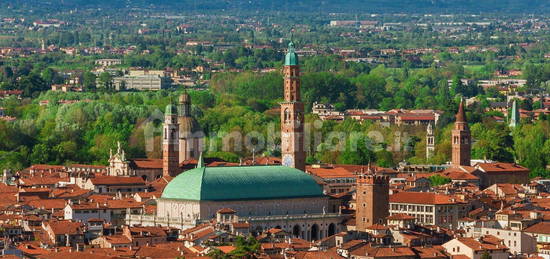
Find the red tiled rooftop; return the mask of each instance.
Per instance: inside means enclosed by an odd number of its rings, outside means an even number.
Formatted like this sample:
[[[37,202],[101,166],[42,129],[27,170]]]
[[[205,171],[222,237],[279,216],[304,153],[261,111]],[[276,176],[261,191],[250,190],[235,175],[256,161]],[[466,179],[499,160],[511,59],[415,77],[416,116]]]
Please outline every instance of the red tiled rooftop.
[[[550,234],[550,222],[540,222],[536,224],[526,228],[525,230],[524,228],[524,232],[530,233],[545,234]]]
[[[142,168],[155,169],[162,169],[162,159],[131,159],[131,166],[134,167]]]
[[[398,214],[395,214],[387,217],[388,220],[415,220],[415,217],[402,213]]]
[[[521,166],[514,163],[507,163],[499,162],[497,163],[477,163],[475,167],[486,172],[487,173],[510,172],[514,172],[529,173],[529,169],[526,168]]]
[[[390,203],[399,203],[422,204],[429,204],[436,205],[451,204],[462,203],[462,201],[452,196],[434,193],[432,192],[399,192],[390,196]]]
[[[94,178],[91,178],[91,182],[95,185],[143,185],[145,184],[144,180],[140,177],[129,177],[109,176],[98,176]]]

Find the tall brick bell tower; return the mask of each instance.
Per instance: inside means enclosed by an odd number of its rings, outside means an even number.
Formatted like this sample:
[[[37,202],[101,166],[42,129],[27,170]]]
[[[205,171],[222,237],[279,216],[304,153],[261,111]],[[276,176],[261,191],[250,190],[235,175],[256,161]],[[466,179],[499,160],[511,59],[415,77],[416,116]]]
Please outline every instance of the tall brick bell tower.
[[[367,227],[369,227],[375,224],[386,224],[386,219],[389,215],[389,177],[378,175],[362,175],[357,178],[356,193],[356,229],[359,231],[365,232]]]
[[[285,62],[283,70],[284,76],[284,102],[281,103],[281,141],[282,163],[285,166],[292,167],[304,171],[305,169],[304,131],[304,105],[301,101],[300,94],[300,70],[298,60],[298,56],[295,52],[293,42],[289,43],[288,51],[285,58]]]
[[[452,131],[452,166],[455,167],[466,166],[470,166],[471,160],[471,136],[466,117],[464,110],[464,104],[461,100],[458,111],[456,115],[455,127]]]
[[[179,168],[179,133],[178,112],[175,106],[170,104],[166,108],[165,115],[165,119],[163,129],[163,146],[162,144],[163,152],[163,176],[167,176],[174,177],[180,173]]]

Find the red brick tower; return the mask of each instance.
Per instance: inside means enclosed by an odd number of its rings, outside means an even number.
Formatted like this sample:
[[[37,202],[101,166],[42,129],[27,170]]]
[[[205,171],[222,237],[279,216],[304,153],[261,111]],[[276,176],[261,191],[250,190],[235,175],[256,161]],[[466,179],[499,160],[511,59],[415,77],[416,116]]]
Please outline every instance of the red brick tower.
[[[163,176],[169,176],[174,177],[179,174],[179,132],[178,115],[177,108],[173,105],[167,105],[165,113],[165,120],[163,128]]]
[[[389,177],[377,175],[362,175],[357,179],[356,192],[356,229],[359,231],[365,231],[366,229],[374,224],[386,224],[386,219],[389,215]]]
[[[458,113],[456,115],[456,120],[454,129],[452,131],[452,167],[466,166],[470,166],[471,154],[471,136],[464,110],[464,106],[463,101],[461,101],[459,107]]]
[[[300,70],[298,62],[298,57],[294,50],[294,44],[290,43],[285,59],[284,70],[284,101],[281,105],[281,142],[282,162],[284,166],[292,167],[304,171],[305,169],[304,131],[303,121],[304,105],[301,101],[300,94]]]

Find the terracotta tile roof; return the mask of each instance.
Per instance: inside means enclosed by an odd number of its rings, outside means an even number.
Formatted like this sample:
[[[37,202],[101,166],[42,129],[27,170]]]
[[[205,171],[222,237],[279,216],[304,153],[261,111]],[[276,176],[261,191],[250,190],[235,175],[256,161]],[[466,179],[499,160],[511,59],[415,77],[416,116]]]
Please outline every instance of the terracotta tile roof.
[[[243,165],[281,165],[281,158],[277,157],[255,157],[254,160],[252,158],[248,158],[243,161]]]
[[[215,247],[215,248],[221,251],[225,254],[227,254],[235,250],[237,248],[233,246],[219,246]]]
[[[136,251],[132,250],[129,248],[119,248],[115,249],[111,248],[86,248],[83,253],[94,255],[99,257],[118,258],[133,258]]]
[[[187,239],[190,241],[193,241],[201,239],[205,237],[207,237],[215,234],[215,230],[212,228],[208,228],[201,231],[191,234],[191,237]]]
[[[460,255],[451,255],[451,259],[471,259],[471,258],[463,254],[458,254]]]
[[[380,224],[374,224],[368,227],[367,228],[367,229],[372,230],[385,230],[389,229],[388,227]]]
[[[205,229],[210,228],[212,227],[208,224],[201,224],[194,227],[187,229],[184,230],[179,234],[183,236],[191,234],[195,232],[199,232],[204,230]]]
[[[53,190],[49,188],[21,188],[19,191],[20,195],[22,193],[49,193]]]
[[[531,226],[524,229],[524,232],[530,233],[543,234],[550,235],[550,222],[540,222],[536,224]]]
[[[38,258],[43,259],[114,259],[119,257],[114,256],[110,256],[88,253],[90,252],[76,252],[65,251],[61,252],[51,252],[51,253],[39,256]]]
[[[162,193],[161,191],[155,191],[151,192],[142,192],[136,193],[137,195],[143,199],[150,199],[157,198],[161,197]]]
[[[36,177],[26,178],[21,178],[19,179],[20,185],[25,186],[37,186],[50,185],[54,185],[58,183],[59,182],[68,182],[69,178],[48,177],[34,176]]]
[[[456,239],[458,241],[475,251],[496,250],[508,250],[507,246],[501,245],[496,245],[491,243],[485,242],[481,242],[473,238],[469,238],[461,237]]]
[[[130,167],[135,168],[157,169],[161,169],[163,168],[162,164],[163,160],[161,159],[130,159]]]
[[[494,245],[498,245],[502,244],[503,240],[495,236],[491,235],[486,235],[482,237],[481,236],[481,240],[485,243],[493,244]]]
[[[445,169],[441,174],[443,176],[451,179],[452,180],[479,180],[479,177],[476,176],[472,174],[458,168],[447,168],[449,169]]]
[[[500,173],[505,172],[524,173],[529,173],[529,169],[526,168],[521,166],[514,163],[508,163],[499,162],[495,163],[479,163],[475,165],[475,167],[487,173]]]
[[[443,252],[445,248],[438,246],[434,246],[436,247],[412,247],[412,249],[421,259],[434,258],[447,258],[446,254]]]
[[[93,194],[87,197],[90,201],[97,202],[107,202],[105,201],[109,200],[113,199],[113,196],[111,195]]]
[[[18,188],[15,186],[7,185],[3,183],[0,183],[0,193],[16,193],[18,192]]]
[[[233,228],[238,229],[245,229],[250,228],[250,223],[244,222],[235,222],[237,223],[232,223]]]
[[[374,258],[393,257],[415,257],[416,255],[413,250],[407,247],[380,247],[364,246],[360,248],[352,251],[351,254],[355,256],[366,256]]]
[[[341,256],[335,251],[333,250],[329,250],[325,251],[298,251],[294,257],[296,259],[334,259],[345,258]]]
[[[431,115],[408,115],[406,116],[400,116],[400,119],[403,121],[410,121],[427,120],[435,120],[435,116]]]
[[[32,244],[25,242],[27,243],[23,243],[17,246],[17,250],[18,249],[22,251],[24,255],[31,256],[35,256],[48,254],[51,252],[47,250],[40,247],[40,246]]]
[[[58,210],[63,209],[66,205],[67,201],[62,199],[37,199],[39,200],[34,200],[27,202],[28,205],[35,208],[39,208],[47,210],[49,210],[53,209]]]
[[[318,168],[313,168],[312,166],[307,166],[306,171],[311,174],[324,179],[335,178],[355,178],[358,176],[352,172],[341,167]]]
[[[90,179],[93,184],[96,185],[145,185],[145,183],[141,177],[129,177],[109,176],[98,176]]]
[[[0,193],[0,207],[7,207],[17,203],[17,198],[15,193]]]
[[[390,203],[399,203],[422,204],[441,205],[448,204],[454,204],[463,203],[463,201],[455,197],[447,195],[430,192],[398,192],[390,196]]]
[[[347,242],[346,242],[341,245],[341,249],[346,250],[353,249],[351,248],[356,248],[360,246],[368,244],[363,240],[352,240]]]
[[[104,236],[105,240],[110,243],[113,244],[130,244],[133,242],[125,236],[123,235],[112,235],[110,236]]]
[[[54,234],[59,235],[66,234],[73,235],[78,234],[82,234],[82,232],[83,224],[79,222],[75,222],[68,220],[65,220],[61,221],[49,221],[44,224],[47,224],[51,228]]]
[[[173,178],[168,176],[164,176],[160,178],[153,181],[149,183],[150,185],[155,191],[162,192],[166,186]]]
[[[158,258],[182,258],[180,257],[188,258],[185,253],[185,250],[178,251],[174,249],[148,246],[140,246],[135,254],[135,257],[140,258],[153,258],[151,259]],[[188,255],[192,255],[194,254],[190,254]]]
[[[283,230],[278,228],[272,228],[266,231],[270,233],[272,234],[274,234],[278,233],[283,232]]]
[[[112,209],[116,209],[135,208],[142,208],[144,203],[142,202],[138,202],[132,199],[123,199],[119,200],[108,200],[107,203],[107,207]]]
[[[335,167],[340,167],[345,169],[351,172],[359,172],[363,171],[366,172],[368,171],[368,166],[362,165],[353,165],[337,164],[332,165]],[[380,167],[375,165],[371,165],[370,168],[375,172],[373,173],[382,174],[390,174],[397,173],[397,171],[393,169],[389,168]]]
[[[506,195],[512,195],[517,194],[525,190],[524,187],[518,184],[496,184],[496,186],[500,192],[504,193]]]
[[[52,196],[59,198],[63,198],[66,199],[84,196],[86,196],[92,193],[93,193],[93,191],[79,188],[75,186],[74,187],[68,188],[57,188],[52,191]]]
[[[236,211],[230,208],[221,208],[223,209],[219,209],[217,212],[217,213],[224,214],[232,214],[236,213]]]
[[[165,237],[167,236],[166,229],[162,227],[149,227],[136,226],[132,227],[129,227],[130,233],[131,231],[132,236],[146,236],[150,237],[152,236],[161,237]]]

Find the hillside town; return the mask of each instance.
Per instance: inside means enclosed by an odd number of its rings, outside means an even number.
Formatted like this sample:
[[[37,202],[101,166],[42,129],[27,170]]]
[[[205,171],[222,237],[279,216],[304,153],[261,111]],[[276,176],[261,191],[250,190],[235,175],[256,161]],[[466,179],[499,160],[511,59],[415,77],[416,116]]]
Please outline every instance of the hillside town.
[[[191,113],[191,96],[185,92],[178,98],[177,105],[169,104],[164,113],[161,159],[129,158],[120,143],[115,150],[111,150],[107,166],[79,164],[61,165],[36,164],[18,171],[4,170],[1,185],[1,247],[3,256],[22,258],[215,258],[255,246],[254,258],[399,258],[403,259],[500,258],[545,258],[549,255],[550,224],[550,180],[529,177],[530,169],[514,163],[471,159],[472,139],[464,102],[460,102],[451,134],[451,162],[435,166],[405,164],[396,168],[385,168],[372,164],[306,164],[303,137],[303,105],[300,94],[301,79],[299,58],[291,42],[284,60],[284,100],[281,104],[281,157],[255,156],[241,159],[239,163],[203,157],[204,136],[194,135],[201,128]],[[407,116],[416,117],[415,124],[426,128],[427,149],[433,148],[433,128],[440,113],[436,111],[396,111],[377,114],[389,123],[407,123]],[[332,112],[330,106],[314,105],[321,116]],[[362,116],[360,112],[346,111],[347,116]],[[516,104],[512,113],[520,114]]]
[[[544,0],[501,1],[415,0],[310,0],[288,1],[258,0],[112,0],[12,0],[0,4],[0,258],[21,259],[200,259],[550,259],[550,15],[550,5]]]

